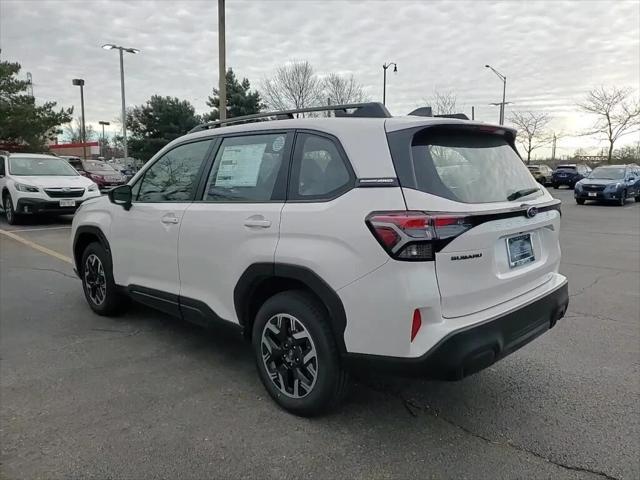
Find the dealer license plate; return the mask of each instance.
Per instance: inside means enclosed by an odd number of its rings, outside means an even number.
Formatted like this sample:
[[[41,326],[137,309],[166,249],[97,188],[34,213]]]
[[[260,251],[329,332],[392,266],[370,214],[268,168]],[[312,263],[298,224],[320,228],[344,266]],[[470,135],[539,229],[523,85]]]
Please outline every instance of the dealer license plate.
[[[509,258],[509,264],[511,268],[513,268],[533,262],[535,258],[532,246],[531,235],[527,233],[512,237],[506,239]]]

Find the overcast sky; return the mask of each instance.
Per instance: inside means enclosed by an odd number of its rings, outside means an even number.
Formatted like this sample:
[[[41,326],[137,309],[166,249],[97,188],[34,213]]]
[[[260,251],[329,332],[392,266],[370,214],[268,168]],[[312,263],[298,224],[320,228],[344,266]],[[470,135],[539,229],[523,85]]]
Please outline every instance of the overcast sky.
[[[382,98],[382,63],[390,61],[398,63],[398,73],[388,75],[387,105],[394,115],[406,114],[415,107],[426,104],[435,89],[456,92],[459,109],[470,115],[471,105],[476,105],[476,119],[497,122],[499,109],[488,105],[501,99],[502,82],[483,65],[489,63],[507,77],[508,110],[545,110],[554,116],[553,128],[571,133],[588,126],[591,119],[576,111],[575,104],[589,89],[601,85],[640,87],[640,0],[621,1],[420,1],[249,1],[227,0],[227,64],[257,87],[279,64],[296,59],[309,60],[319,73],[353,73],[374,101]],[[125,55],[126,105],[141,104],[153,94],[170,95],[191,101],[200,113],[208,110],[205,102],[217,80],[217,1],[167,1],[94,1],[0,0],[0,45],[3,59],[22,63],[24,73],[32,72],[36,99],[57,101],[61,106],[74,105],[79,115],[79,92],[71,84],[71,78],[85,78],[86,122],[115,121],[120,111],[118,52],[99,49],[103,43],[112,42],[141,49],[140,55]],[[587,141],[580,138],[564,138],[560,153],[569,153]]]

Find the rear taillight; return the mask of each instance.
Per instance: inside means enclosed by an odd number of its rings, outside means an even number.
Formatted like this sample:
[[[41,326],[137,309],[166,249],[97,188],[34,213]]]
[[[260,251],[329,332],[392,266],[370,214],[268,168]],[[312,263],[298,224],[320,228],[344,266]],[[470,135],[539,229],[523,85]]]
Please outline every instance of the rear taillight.
[[[366,217],[366,223],[376,238],[389,255],[397,260],[412,261],[429,261],[435,259],[435,253],[439,251],[452,240],[473,226],[468,217],[448,214],[441,215],[415,211],[396,211],[392,212],[375,212]]]

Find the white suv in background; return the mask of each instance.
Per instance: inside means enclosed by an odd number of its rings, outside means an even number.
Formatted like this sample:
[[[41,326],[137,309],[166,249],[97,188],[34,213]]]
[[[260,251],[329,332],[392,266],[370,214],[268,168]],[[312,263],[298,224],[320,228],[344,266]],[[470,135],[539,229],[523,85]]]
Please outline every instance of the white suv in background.
[[[89,306],[100,315],[112,315],[124,309],[128,297],[186,320],[205,325],[221,321],[238,326],[252,344],[260,377],[271,397],[284,408],[299,415],[314,415],[337,403],[344,391],[350,368],[375,368],[439,379],[456,380],[487,367],[554,326],[568,308],[567,279],[558,273],[560,205],[531,175],[514,148],[515,130],[452,118],[411,116],[393,118],[380,103],[330,107],[338,118],[293,118],[293,114],[322,108],[277,113],[279,120],[245,123],[269,114],[230,119],[244,124],[224,127],[218,121],[201,126],[162,149],[127,185],[112,190],[108,197],[85,202],[73,220],[72,252]]]
[[[19,153],[0,156],[0,193],[2,205],[8,224],[16,224],[22,216],[36,214],[52,214],[57,215],[74,213],[80,204],[87,199],[101,196],[97,186],[93,181],[82,176],[63,159],[48,155],[24,153]]]

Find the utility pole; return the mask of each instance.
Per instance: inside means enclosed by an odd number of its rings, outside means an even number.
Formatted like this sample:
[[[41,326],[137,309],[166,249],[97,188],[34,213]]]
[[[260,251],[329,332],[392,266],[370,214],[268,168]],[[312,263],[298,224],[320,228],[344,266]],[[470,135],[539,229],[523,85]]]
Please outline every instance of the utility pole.
[[[472,106],[471,108],[472,120],[475,120],[475,106]]]
[[[552,161],[554,161],[556,156],[556,151],[557,137],[555,133],[553,134],[552,149]]]
[[[227,116],[226,107],[226,101],[227,97],[226,90],[226,52],[225,29],[225,0],[218,0],[218,29],[219,63],[219,116],[220,120],[225,120]]]
[[[85,83],[84,79],[72,79],[72,85],[80,87],[81,101],[81,114],[82,116],[81,121],[81,132],[83,147],[83,158],[86,159],[86,141],[85,118],[85,112],[84,103],[83,88]]]

